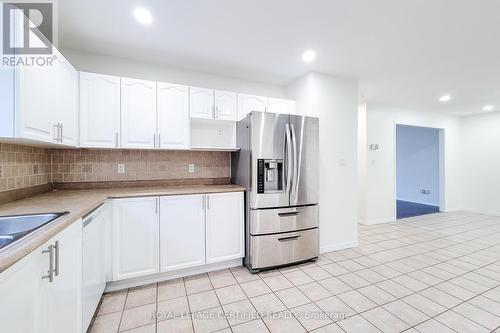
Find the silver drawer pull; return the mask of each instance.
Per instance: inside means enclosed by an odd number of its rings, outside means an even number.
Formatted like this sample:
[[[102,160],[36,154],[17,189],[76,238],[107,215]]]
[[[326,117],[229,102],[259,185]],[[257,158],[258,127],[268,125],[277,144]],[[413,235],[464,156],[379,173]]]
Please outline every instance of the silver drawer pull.
[[[282,242],[287,241],[291,241],[296,240],[301,237],[299,236],[301,235],[297,235],[297,236],[286,237],[282,238],[278,238],[278,241]]]
[[[278,213],[278,216],[283,217],[293,216],[297,216],[300,212],[285,212],[283,213]]]
[[[54,261],[53,257],[54,251],[54,247],[53,245],[49,245],[47,250],[43,250],[42,253],[48,253],[49,255],[49,268],[47,272],[47,275],[42,276],[41,278],[43,279],[47,279],[50,281],[48,282],[53,282],[54,274]]]

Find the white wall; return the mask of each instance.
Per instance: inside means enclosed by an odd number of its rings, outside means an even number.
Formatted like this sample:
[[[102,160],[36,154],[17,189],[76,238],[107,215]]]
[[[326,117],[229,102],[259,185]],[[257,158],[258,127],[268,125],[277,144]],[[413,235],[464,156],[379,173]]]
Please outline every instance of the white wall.
[[[355,80],[337,78],[317,73],[309,73],[286,88],[287,98],[296,99],[298,111],[302,114],[319,117],[319,123],[320,131],[319,135],[320,201],[320,251],[325,252],[357,245],[358,196],[357,149],[358,86]]]
[[[500,215],[500,112],[495,112],[476,116],[471,116],[462,118],[462,144],[464,153],[462,158],[463,168],[463,180],[465,187],[464,195],[465,209],[467,210],[494,215]]]
[[[396,142],[396,174],[397,200],[402,200],[430,205],[439,206],[439,177],[440,173],[439,164],[439,129],[423,127],[401,125],[397,125]],[[429,190],[429,194],[423,194],[421,190]]]
[[[460,118],[454,116],[417,110],[417,111],[372,104],[367,104],[367,144],[379,144],[379,150],[375,151],[369,150],[367,156],[366,189],[366,219],[359,223],[370,224],[394,221],[396,217],[395,200],[396,196],[395,177],[395,126],[399,124],[438,128],[444,129],[444,168],[446,177],[441,177],[443,192],[441,202],[441,210],[446,211],[456,210],[462,208],[462,197],[461,158],[460,134],[461,124]]]
[[[159,81],[224,90],[282,98],[285,90],[283,86],[249,81],[204,73],[171,67],[160,64],[149,63],[123,58],[114,57],[68,49],[64,49],[60,51],[78,70],[141,79]]]

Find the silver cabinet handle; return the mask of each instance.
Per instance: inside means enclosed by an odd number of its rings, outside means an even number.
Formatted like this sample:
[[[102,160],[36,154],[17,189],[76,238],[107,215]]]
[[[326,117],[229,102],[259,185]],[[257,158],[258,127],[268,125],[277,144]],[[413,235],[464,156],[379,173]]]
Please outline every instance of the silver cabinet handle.
[[[156,148],[156,135],[154,132],[153,137],[154,148]]]
[[[54,272],[55,276],[57,276],[59,275],[60,267],[60,245],[58,239],[56,242],[55,240],[55,244],[53,247],[55,250],[55,259]]]
[[[59,141],[59,124],[54,124],[53,127],[53,131],[54,131],[53,135],[53,139],[56,143],[57,142]]]
[[[218,106],[216,106],[216,118],[219,119],[220,117],[220,110]]]
[[[42,253],[48,253],[49,255],[49,268],[47,272],[47,275],[42,276],[41,278],[43,279],[47,279],[50,281],[48,282],[53,282],[54,272],[53,265],[54,267],[54,260],[53,255],[54,251],[54,247],[53,245],[49,245],[47,250],[43,250]]]
[[[161,148],[161,135],[162,134],[158,133],[158,148]]]
[[[213,104],[211,108],[212,110],[212,118],[215,119],[215,107]]]
[[[208,199],[210,199],[209,195],[206,195],[207,209],[208,210],[210,210],[210,200]]]
[[[205,210],[206,210],[206,195],[203,195],[202,198],[202,209]]]
[[[63,123],[59,123],[60,133],[59,140],[60,138],[60,143],[63,143]]]
[[[119,144],[118,141],[118,132],[116,132],[115,135],[115,145],[117,149]]]

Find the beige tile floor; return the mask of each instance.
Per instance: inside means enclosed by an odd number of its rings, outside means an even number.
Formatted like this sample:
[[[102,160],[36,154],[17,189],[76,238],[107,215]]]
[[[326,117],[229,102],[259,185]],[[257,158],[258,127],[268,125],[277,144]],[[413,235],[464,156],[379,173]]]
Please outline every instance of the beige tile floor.
[[[310,263],[253,275],[242,267],[174,280],[104,295],[90,333],[114,332],[144,333],[223,332],[379,332],[500,332],[500,218],[463,212],[430,215],[402,220],[394,223],[359,227],[359,247],[322,254],[316,263]]]

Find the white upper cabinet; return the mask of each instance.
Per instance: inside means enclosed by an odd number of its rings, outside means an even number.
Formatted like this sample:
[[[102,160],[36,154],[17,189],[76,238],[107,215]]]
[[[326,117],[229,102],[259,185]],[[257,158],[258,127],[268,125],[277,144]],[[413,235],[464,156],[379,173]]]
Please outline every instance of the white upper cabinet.
[[[106,75],[90,73],[80,72],[80,147],[110,148],[119,147],[120,117],[120,78]]]
[[[54,48],[54,54],[57,56],[53,63],[55,74],[56,101],[55,105],[56,109],[56,119],[58,120],[60,129],[60,139],[59,143],[71,146],[78,146],[78,100],[79,96],[78,91],[78,71],[66,60],[62,54]]]
[[[189,106],[189,89],[187,86],[172,84],[157,82],[158,134],[158,148],[185,148],[189,148],[190,144],[190,129]]]
[[[237,97],[236,93],[232,92],[224,91],[215,91],[215,119],[222,120],[236,121],[237,109]]]
[[[244,211],[243,192],[236,192],[230,193],[208,194],[206,206],[206,262],[207,264],[244,257]]]
[[[203,265],[205,262],[205,233],[204,210],[203,206],[204,200],[204,195],[182,195],[180,196],[170,196],[160,197],[160,270],[163,272],[190,267]]]
[[[210,89],[194,87],[190,87],[190,118],[224,120],[235,121],[237,112],[237,97],[236,93],[227,91],[217,91]]]
[[[158,201],[158,197],[141,197],[135,198],[117,199],[113,200],[113,225],[112,229],[113,245],[113,281],[145,275],[159,272],[159,224]]]
[[[28,66],[19,65],[11,68],[5,66],[0,69],[0,86],[2,87],[0,97],[0,137],[32,140],[40,142],[75,146],[78,142],[78,72],[54,46],[51,64]],[[11,34],[18,43],[22,38],[23,19],[17,10]],[[36,38],[34,33],[29,37]]]
[[[155,148],[156,138],[156,82],[136,79],[122,78],[121,81],[121,148]]]
[[[292,100],[283,99],[275,98],[269,98],[268,112],[284,114],[296,114],[296,102]]]
[[[215,111],[214,90],[210,89],[194,87],[189,87],[190,93],[190,118],[207,119],[214,119]]]
[[[237,119],[238,121],[244,119],[247,115],[249,113],[253,111],[266,112],[268,104],[268,99],[267,97],[252,95],[242,94],[238,94],[238,106]]]

